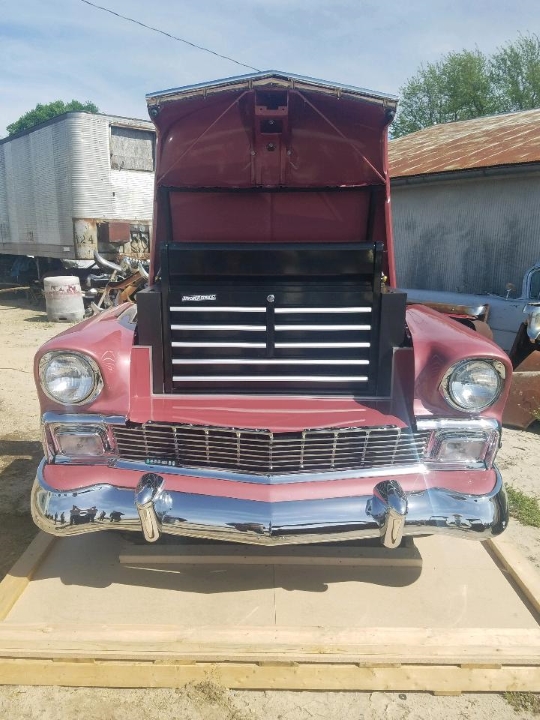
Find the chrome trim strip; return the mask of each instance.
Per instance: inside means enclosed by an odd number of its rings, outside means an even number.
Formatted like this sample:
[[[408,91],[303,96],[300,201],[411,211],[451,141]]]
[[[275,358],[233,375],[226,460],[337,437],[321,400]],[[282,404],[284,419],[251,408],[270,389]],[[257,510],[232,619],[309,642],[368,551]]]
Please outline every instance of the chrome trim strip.
[[[84,414],[67,413],[63,414],[52,412],[45,412],[42,417],[42,423],[63,423],[94,424],[125,425],[128,417],[119,415],[110,415],[112,416],[94,414],[94,415],[88,413]]]
[[[175,306],[170,308],[170,312],[227,312],[266,313],[266,308],[262,307],[218,306]]]
[[[420,474],[426,473],[429,469],[422,463],[403,466],[388,466],[355,470],[339,470],[320,472],[305,471],[304,473],[267,475],[259,475],[215,469],[167,466],[150,462],[133,461],[117,459],[111,467],[121,469],[138,471],[142,473],[152,471],[188,477],[196,477],[211,478],[229,481],[256,484],[278,485],[283,484],[367,478],[378,478]]]
[[[171,330],[186,330],[209,331],[231,330],[234,331],[250,331],[257,332],[266,331],[266,325],[213,325],[173,324],[171,326]]]
[[[278,331],[341,331],[366,330],[371,330],[371,325],[339,325],[333,324],[331,325],[275,325],[275,330]]]
[[[151,435],[147,440],[154,439],[158,440],[170,438],[172,432],[177,437],[190,440],[196,443],[201,441],[200,431],[215,431],[222,435],[236,435],[240,431],[244,439],[249,439],[251,447],[268,447],[271,434],[274,438],[270,443],[276,448],[290,446],[295,447],[300,443],[305,444],[300,438],[298,431],[291,433],[293,437],[288,437],[286,433],[273,433],[264,430],[202,425],[180,425],[156,423],[152,422],[131,427],[115,427],[115,435],[121,435],[127,433],[126,439],[136,439],[132,432],[150,431]],[[340,446],[356,445],[359,439],[363,444],[365,437],[369,435],[370,447],[379,446],[388,450],[388,443],[394,440],[399,430],[392,431],[388,436],[384,430],[366,430],[346,429],[340,431],[330,428],[326,431],[306,429],[302,431],[302,438],[308,435],[309,447],[328,447],[328,436],[341,438]],[[408,444],[414,444],[418,441],[417,434],[403,434],[398,438]],[[372,432],[383,433],[378,439],[371,438]],[[422,431],[422,435],[426,436],[431,435],[431,431]],[[322,439],[318,439],[317,435],[323,435]],[[220,442],[214,437],[213,442]],[[228,437],[225,442],[229,446]]]
[[[501,425],[496,419],[488,418],[470,418],[466,419],[454,418],[417,417],[416,426],[419,431],[444,430],[460,430],[473,432],[485,430],[490,431],[501,429]]]
[[[159,425],[147,424],[143,426],[131,428],[118,427],[115,431],[116,436],[128,442],[140,442],[139,434],[141,430],[146,441],[161,443],[174,437],[183,440],[187,440],[194,446],[202,443],[201,431],[207,432],[213,430],[220,434],[221,438],[212,437],[212,444],[218,446],[223,445],[228,448],[232,447],[229,438],[224,438],[225,434],[236,435],[240,432],[243,440],[249,442],[249,446],[245,450],[255,452],[261,449],[266,450],[271,444],[276,452],[291,450],[305,444],[315,452],[319,449],[329,451],[330,436],[340,441],[339,447],[345,449],[363,447],[365,441],[369,441],[369,449],[377,449],[384,450],[388,456],[394,456],[397,452],[401,453],[406,448],[416,446],[423,439],[406,435],[390,435],[386,438],[373,439],[367,433],[362,437],[356,438],[352,435],[339,433],[330,431],[320,440],[309,431],[303,431],[302,435],[309,435],[307,443],[299,440],[295,433],[292,439],[281,439],[281,434],[275,435],[273,443],[269,438],[270,432],[266,437],[262,437],[262,431],[247,431],[240,428],[233,430],[205,427],[188,426],[184,429],[180,426],[174,425],[160,429]],[[54,427],[78,427],[74,424],[59,424]],[[421,433],[426,438],[432,435],[430,431]],[[398,440],[398,447],[390,448],[389,443],[394,445]],[[81,429],[93,426],[85,424],[80,426]],[[196,435],[189,432],[190,429],[197,431]],[[466,437],[479,437],[477,433]],[[438,435],[444,431],[437,431]],[[454,436],[456,431],[451,431]]]
[[[204,364],[213,365],[230,364],[234,365],[241,364],[287,365],[368,365],[370,360],[358,359],[323,359],[319,360],[305,359],[278,359],[274,358],[262,359],[222,359],[218,358],[208,359],[195,358],[193,359],[173,359],[173,364],[184,364],[188,365],[195,364]]]
[[[224,342],[182,342],[174,341],[170,344],[173,347],[208,348],[266,348],[266,343],[256,343]]]
[[[278,349],[295,348],[342,348],[366,348],[371,347],[371,342],[331,343],[322,342],[318,343],[304,343],[300,342],[284,343],[276,342],[274,347]]]
[[[114,462],[116,461],[117,455],[113,454],[97,456],[65,456],[60,454],[56,454],[50,459],[55,465],[76,466],[88,466],[90,462],[94,466],[106,466],[111,467]]]
[[[148,104],[161,103],[180,98],[191,97],[198,95],[205,98],[222,90],[245,90],[260,87],[264,88],[270,78],[275,87],[281,89],[317,90],[322,93],[339,97],[349,95],[359,96],[369,102],[394,109],[399,101],[397,96],[385,94],[364,88],[330,82],[305,76],[291,74],[273,70],[252,72],[247,74],[176,88],[165,89],[161,91],[150,93],[145,96]]]
[[[177,382],[181,381],[188,382],[220,382],[224,381],[229,382],[233,381],[252,382],[261,382],[259,381],[271,382],[365,382],[369,381],[367,376],[268,376],[247,376],[243,375],[233,376],[204,376],[173,376],[173,381]]]
[[[107,530],[141,531],[143,527],[139,510],[143,510],[145,529],[153,541],[158,533],[265,545],[298,544],[379,537],[391,547],[401,534],[408,536],[442,533],[470,539],[481,540],[498,535],[506,528],[508,521],[508,505],[500,474],[496,469],[496,485],[489,494],[475,496],[437,488],[427,488],[419,492],[404,493],[396,481],[381,482],[370,494],[358,497],[334,498],[273,503],[177,492],[167,489],[167,480],[159,476],[139,485],[137,492],[105,483],[69,491],[56,491],[43,480],[43,460],[38,469],[31,496],[31,509],[34,522],[45,531],[61,537]]]
[[[275,314],[323,314],[327,313],[329,314],[352,313],[370,313],[373,308],[366,306],[361,307],[347,307],[331,308],[327,307],[319,308],[309,307],[287,308],[275,308]]]
[[[286,442],[281,443],[261,442],[251,438],[247,437],[247,433],[239,431],[244,445],[243,454],[255,456],[266,457],[271,447],[275,460],[282,461],[290,460],[289,453],[298,451],[302,448],[307,449],[310,458],[320,455],[325,456],[330,452],[330,442],[334,447],[335,443],[329,440],[325,443],[311,442],[290,444]],[[187,434],[177,433],[171,433],[167,435],[155,435],[144,432],[134,436],[127,433],[123,434],[116,431],[114,436],[124,444],[126,449],[138,444],[142,441],[149,446],[155,446],[164,450],[164,444],[169,443],[169,451],[173,449],[172,444],[173,440],[189,443],[189,451],[195,452],[208,444],[201,439],[197,438],[190,438]],[[368,448],[371,454],[376,453],[385,453],[380,459],[394,458],[398,455],[411,455],[415,449],[423,450],[423,441],[402,443],[399,438],[390,438],[384,443],[374,443],[368,439]],[[333,440],[339,442],[339,453],[363,450],[365,443],[364,437],[358,442],[341,441],[339,436],[334,435]],[[233,443],[229,440],[219,440],[212,436],[212,448],[218,453],[222,451],[228,454],[232,449]],[[389,450],[389,444],[394,445],[399,440],[399,452]],[[81,425],[79,432],[84,428],[92,427],[88,425]],[[204,433],[206,437],[210,430],[205,428]],[[143,452],[146,448],[139,447],[139,452]],[[71,425],[52,427],[76,427]]]

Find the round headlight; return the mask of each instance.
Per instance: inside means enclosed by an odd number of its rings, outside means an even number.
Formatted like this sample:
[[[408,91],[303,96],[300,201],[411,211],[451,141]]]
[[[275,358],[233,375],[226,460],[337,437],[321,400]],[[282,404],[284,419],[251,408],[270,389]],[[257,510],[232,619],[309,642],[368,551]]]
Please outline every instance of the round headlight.
[[[78,353],[66,352],[51,352],[45,354],[41,359],[39,365],[39,375],[42,388],[45,393],[50,399],[66,405],[79,404],[95,399],[101,390],[103,385],[101,374],[95,361],[89,357]]]
[[[467,412],[478,412],[494,404],[500,395],[503,387],[504,367],[499,361],[495,363],[483,360],[466,360],[457,364],[447,372],[441,386],[444,397],[451,406],[459,410]]]

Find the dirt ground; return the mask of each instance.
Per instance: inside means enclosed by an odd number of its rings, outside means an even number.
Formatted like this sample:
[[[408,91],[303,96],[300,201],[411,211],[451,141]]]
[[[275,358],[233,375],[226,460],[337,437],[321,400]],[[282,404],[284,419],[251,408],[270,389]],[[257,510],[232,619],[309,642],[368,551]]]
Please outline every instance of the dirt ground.
[[[502,696],[494,694],[470,694],[459,697],[434,697],[426,693],[375,693],[231,691],[211,683],[204,683],[175,690],[122,690],[46,687],[0,687],[0,718],[56,720],[74,718],[83,719],[121,720],[144,716],[148,720],[199,720],[262,720],[268,718],[295,720],[327,718],[355,720],[425,720],[439,717],[488,720],[493,717],[531,719],[539,716],[529,712],[516,712]],[[36,531],[29,516],[29,498],[35,470],[42,454],[39,436],[39,409],[33,386],[32,361],[35,351],[44,341],[63,330],[65,326],[48,322],[44,312],[29,305],[19,297],[2,295],[0,301],[0,545],[0,579],[4,575],[32,538]],[[506,429],[497,462],[506,481],[527,493],[540,497],[538,470],[540,463],[540,436],[534,431],[524,432]],[[540,569],[540,530],[522,526],[514,521],[506,532],[524,555]]]

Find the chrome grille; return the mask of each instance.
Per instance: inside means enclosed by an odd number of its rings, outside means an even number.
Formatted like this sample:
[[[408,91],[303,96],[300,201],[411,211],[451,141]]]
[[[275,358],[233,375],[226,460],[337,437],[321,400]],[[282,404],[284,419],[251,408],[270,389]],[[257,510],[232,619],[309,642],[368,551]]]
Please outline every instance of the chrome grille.
[[[298,432],[276,433],[259,430],[148,423],[148,424],[113,428],[119,456],[124,460],[191,468],[203,468],[263,475],[337,471],[414,465],[422,461],[430,432],[413,432],[393,426],[364,428],[319,429]]]

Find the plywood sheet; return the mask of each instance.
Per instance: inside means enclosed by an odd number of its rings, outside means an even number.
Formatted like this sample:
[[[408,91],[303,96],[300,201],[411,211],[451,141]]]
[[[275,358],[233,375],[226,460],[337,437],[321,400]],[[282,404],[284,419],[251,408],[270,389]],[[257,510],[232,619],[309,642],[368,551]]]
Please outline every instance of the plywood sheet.
[[[185,541],[177,549],[173,546],[128,545],[118,536],[104,534],[52,542],[40,534],[0,586],[0,609],[5,617],[0,623],[0,684],[14,684],[126,687],[173,687],[208,679],[236,689],[427,690],[448,695],[468,691],[540,691],[540,584],[538,574],[515,549],[498,540],[482,544],[426,537],[395,552],[357,544],[304,548],[268,549]]]
[[[481,544],[440,537],[423,538],[415,541],[423,563],[402,567],[321,565],[259,564],[240,561],[236,564],[152,564],[151,560],[138,566],[120,565],[118,558],[125,545],[121,537],[104,533],[58,541],[35,573],[32,581],[6,618],[5,624],[141,624],[146,627],[164,623],[182,628],[198,626],[223,627],[247,627],[404,628],[539,628],[534,614],[516,592]]]

